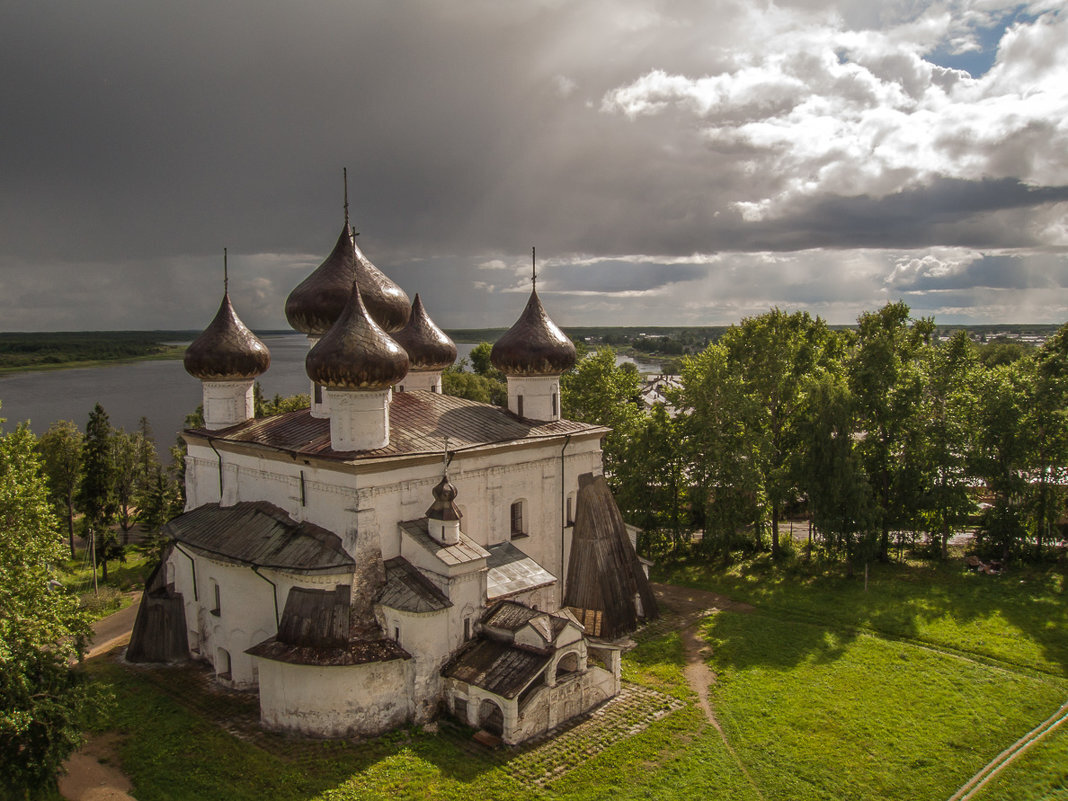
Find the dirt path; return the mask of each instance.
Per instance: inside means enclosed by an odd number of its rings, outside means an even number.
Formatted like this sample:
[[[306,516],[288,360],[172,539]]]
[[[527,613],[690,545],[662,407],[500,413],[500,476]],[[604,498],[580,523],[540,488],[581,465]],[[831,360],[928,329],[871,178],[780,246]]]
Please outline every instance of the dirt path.
[[[120,769],[117,750],[120,742],[119,734],[109,732],[92,737],[65,762],[58,784],[60,794],[69,801],[135,801],[129,792],[133,786]],[[93,623],[94,634],[85,658],[96,658],[126,644],[129,639],[142,595],[137,593],[132,605]]]
[[[716,677],[707,660],[712,648],[699,636],[699,625],[707,616],[723,610],[746,612],[754,610],[752,606],[731,600],[725,596],[705,591],[661,584],[653,584],[654,592],[662,607],[661,612],[679,616],[678,628],[686,657],[684,675],[691,688],[697,696],[699,705],[709,723],[718,733],[723,743],[759,799],[765,798],[729,741],[713,710],[709,697],[709,689],[716,681]]]
[[[65,766],[67,772],[59,777],[58,788],[61,795],[69,801],[135,801],[129,792],[132,788],[130,781],[117,766],[117,749],[119,742],[119,735],[115,733],[106,733],[89,739],[86,744],[68,759]]]
[[[1068,721],[1068,703],[1065,703],[1062,707],[1043,723],[1033,729],[1003,751],[974,776],[951,797],[948,801],[968,801],[980,793],[987,783],[1001,771],[1047,735]]]

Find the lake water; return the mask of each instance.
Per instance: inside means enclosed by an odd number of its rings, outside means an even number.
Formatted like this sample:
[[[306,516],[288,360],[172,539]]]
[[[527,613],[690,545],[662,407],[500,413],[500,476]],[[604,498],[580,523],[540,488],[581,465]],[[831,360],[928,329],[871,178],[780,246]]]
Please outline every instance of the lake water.
[[[146,416],[151,424],[160,454],[165,460],[168,449],[183,426],[184,418],[202,402],[201,383],[185,372],[182,360],[136,362],[99,367],[20,373],[0,377],[0,416],[6,419],[5,430],[12,430],[17,423],[28,421],[35,434],[43,434],[55,420],[71,420],[84,431],[89,413],[98,401],[108,414],[113,427],[134,431],[141,417]],[[267,398],[309,392],[309,383],[304,368],[308,340],[301,333],[261,337],[271,352],[271,368],[258,379]],[[457,344],[459,358],[469,355],[475,344]],[[658,366],[638,363],[639,369],[645,372],[655,372]],[[634,361],[619,356],[616,361]]]

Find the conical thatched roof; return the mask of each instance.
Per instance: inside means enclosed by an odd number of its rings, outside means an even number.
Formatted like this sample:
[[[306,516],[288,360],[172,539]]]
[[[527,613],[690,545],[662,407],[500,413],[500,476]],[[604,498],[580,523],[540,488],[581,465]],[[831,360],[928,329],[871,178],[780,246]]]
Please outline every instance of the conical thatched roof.
[[[658,616],[656,601],[637,556],[631,544],[621,515],[604,477],[587,474],[581,477],[567,579],[564,605],[573,609],[589,634],[606,639],[613,639],[635,629],[639,621],[637,598],[641,601],[642,617],[649,620]]]

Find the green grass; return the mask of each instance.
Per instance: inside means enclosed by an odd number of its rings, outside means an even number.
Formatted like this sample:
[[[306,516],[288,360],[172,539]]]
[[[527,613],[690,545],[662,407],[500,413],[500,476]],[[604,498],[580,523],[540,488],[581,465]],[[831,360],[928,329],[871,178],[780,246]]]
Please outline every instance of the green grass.
[[[715,653],[712,663],[720,678],[713,690],[714,705],[734,747],[768,797],[799,799],[945,799],[1006,746],[1046,717],[1068,697],[1068,680],[1014,672],[914,644],[863,634],[844,633],[830,626],[780,620],[760,614],[722,613],[712,619],[705,630]]]
[[[675,566],[664,573],[664,581],[716,591],[782,618],[804,622],[823,622],[928,644],[1017,667],[1068,677],[1068,567],[1062,562],[1041,566],[1016,566],[997,577],[968,572],[959,558],[945,563],[916,562],[871,565],[867,592],[861,574],[849,579],[841,566],[787,560],[782,567],[763,557],[718,570],[702,565]]]
[[[472,750],[466,733],[445,725],[437,735],[413,727],[359,744],[277,740],[270,749],[226,732],[173,690],[162,691],[147,672],[104,663],[92,667],[99,680],[111,686],[118,701],[108,725],[125,735],[120,759],[140,801],[171,799],[526,799],[873,799],[946,799],[999,752],[1043,720],[1067,699],[1064,566],[1020,570],[997,578],[972,576],[958,566],[913,564],[873,568],[866,594],[862,578],[848,579],[834,566],[823,575],[800,563],[774,564],[761,558],[725,571],[684,565],[670,574],[677,582],[722,592],[755,605],[754,613],[724,612],[703,620],[700,631],[712,647],[709,663],[718,676],[709,698],[738,759],[703,716],[684,677],[685,652],[678,632],[639,636],[639,645],[624,657],[624,679],[690,703],[589,758],[570,745],[552,758],[567,761],[570,769],[541,788],[519,777],[548,756]],[[1068,800],[1068,725],[1005,770],[978,798],[988,801]]]

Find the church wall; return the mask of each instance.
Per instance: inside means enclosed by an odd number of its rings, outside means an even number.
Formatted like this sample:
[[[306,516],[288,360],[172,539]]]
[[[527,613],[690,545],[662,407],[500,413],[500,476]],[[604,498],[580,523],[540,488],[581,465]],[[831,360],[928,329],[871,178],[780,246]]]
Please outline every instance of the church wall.
[[[397,641],[413,658],[411,667],[412,683],[411,687],[413,719],[414,723],[426,723],[437,714],[440,703],[443,679],[440,672],[451,653],[449,614],[452,608],[430,613],[415,613],[379,607],[385,635]]]
[[[230,685],[241,688],[254,687],[257,681],[252,658],[243,652],[277,632],[275,597],[277,592],[277,613],[281,615],[290,587],[299,586],[326,590],[351,581],[351,574],[338,573],[316,576],[283,573],[265,568],[259,572],[275,584],[277,589],[249,567],[215,560],[182,546],[172,552],[169,562],[173,569],[175,588],[184,598],[190,650],[196,652],[219,673],[227,672],[218,649],[223,649],[229,657]],[[193,563],[196,567],[196,595],[193,588]],[[216,597],[219,602],[216,615]]]
[[[404,724],[412,719],[410,696],[412,661],[401,659],[347,666],[301,665],[256,658],[258,665],[261,720],[266,727],[316,736],[337,737],[378,734]]]
[[[340,535],[351,555],[355,546],[352,531],[360,508],[361,521],[378,527],[382,557],[386,559],[402,554],[398,521],[421,518],[433,500],[431,489],[441,478],[441,463],[423,458],[382,460],[380,471],[360,473],[341,462],[335,466],[318,461],[306,465],[287,456],[260,456],[216,442],[222,461],[222,504],[227,505],[243,501],[268,500],[283,509],[296,520],[312,522]],[[474,450],[455,454],[448,472],[458,491],[457,504],[464,516],[460,524],[464,534],[485,547],[508,540],[558,578],[554,609],[562,598],[571,527],[561,530],[565,502],[561,497],[560,470],[564,438],[539,443]],[[193,442],[187,458],[188,508],[220,501],[220,458],[212,448]],[[579,474],[602,471],[599,439],[570,439],[564,452],[564,498],[577,490]],[[511,505],[519,500],[523,505],[524,536],[511,537]]]

